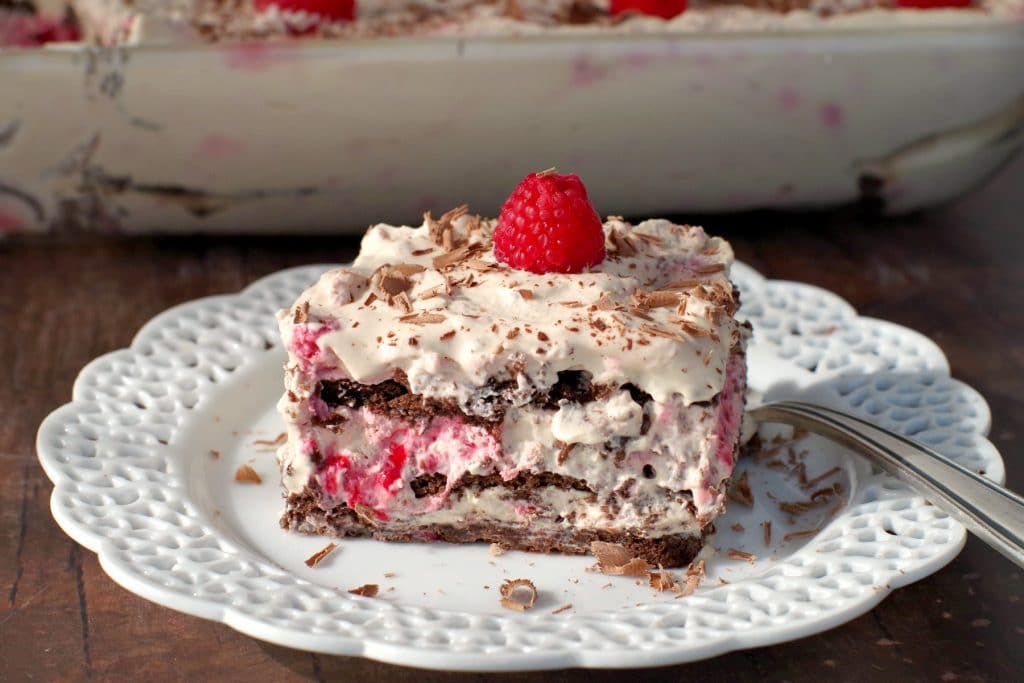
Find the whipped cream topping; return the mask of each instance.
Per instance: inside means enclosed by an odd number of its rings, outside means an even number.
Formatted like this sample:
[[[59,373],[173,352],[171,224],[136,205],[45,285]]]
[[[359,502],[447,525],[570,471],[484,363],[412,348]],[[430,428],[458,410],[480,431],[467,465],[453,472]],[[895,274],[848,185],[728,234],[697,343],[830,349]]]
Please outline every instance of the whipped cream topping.
[[[279,313],[280,330],[293,356],[289,374],[348,379],[371,385],[391,378],[397,369],[404,374],[411,392],[432,398],[457,400],[467,413],[489,380],[514,381],[520,390],[518,404],[526,404],[537,390],[552,386],[562,371],[586,371],[594,383],[616,387],[630,383],[662,403],[677,395],[687,404],[711,400],[722,390],[730,349],[740,344],[741,330],[732,316],[737,305],[727,273],[734,256],[727,242],[707,236],[701,228],[652,219],[634,227],[616,218],[604,224],[609,255],[605,262],[582,274],[539,275],[511,269],[495,261],[491,248],[492,222],[461,214],[415,228],[378,225],[368,230],[353,266],[328,272],[299,298],[294,308]],[[568,415],[562,427],[572,429]]]

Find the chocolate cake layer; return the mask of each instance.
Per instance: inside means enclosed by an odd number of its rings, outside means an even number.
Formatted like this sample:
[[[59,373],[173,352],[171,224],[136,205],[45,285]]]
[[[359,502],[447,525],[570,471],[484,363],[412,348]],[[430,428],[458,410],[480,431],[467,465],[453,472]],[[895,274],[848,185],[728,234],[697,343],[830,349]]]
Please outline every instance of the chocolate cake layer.
[[[287,509],[280,522],[283,528],[304,533],[343,537],[371,537],[377,540],[407,542],[497,543],[508,548],[532,552],[578,554],[589,554],[594,540],[622,545],[635,557],[641,558],[653,565],[669,568],[686,566],[694,560],[702,548],[706,537],[714,532],[714,524],[704,527],[700,535],[679,534],[650,538],[641,530],[614,530],[579,528],[567,525],[556,530],[539,530],[528,522],[510,522],[469,520],[451,524],[420,525],[409,523],[378,524],[365,518],[346,506],[324,511],[321,492],[313,488],[308,488],[300,494],[291,494],[287,500]]]

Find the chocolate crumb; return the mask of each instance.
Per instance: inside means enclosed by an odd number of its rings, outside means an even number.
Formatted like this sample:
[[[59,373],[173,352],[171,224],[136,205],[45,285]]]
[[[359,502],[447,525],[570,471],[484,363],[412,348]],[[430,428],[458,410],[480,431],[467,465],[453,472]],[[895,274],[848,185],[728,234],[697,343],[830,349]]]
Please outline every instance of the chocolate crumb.
[[[349,593],[365,597],[375,597],[379,592],[379,584],[364,584],[364,585],[348,590]]]
[[[557,608],[550,613],[553,614],[558,614],[573,608],[573,606],[570,602]]]
[[[745,527],[743,527],[743,525],[739,523],[734,523],[736,524],[731,525],[731,529],[735,532],[736,532],[740,533],[745,531]]]
[[[727,552],[727,557],[730,559],[747,561],[753,563],[757,558],[757,556],[751,553],[734,548],[730,548]]]
[[[505,580],[499,590],[501,597],[500,603],[502,607],[518,611],[525,611],[532,608],[536,602],[538,592],[533,582],[528,579],[515,579]],[[525,600],[523,596],[524,590],[526,594]]]
[[[234,478],[237,483],[250,483],[261,484],[262,480],[259,474],[249,465],[246,464],[241,466],[236,470]]]
[[[493,556],[501,556],[505,554],[507,550],[506,548],[497,543],[492,543],[489,548],[489,553]]]
[[[220,457],[220,451],[215,449],[210,449],[209,453],[212,458],[216,459]]]
[[[305,561],[306,566],[311,568],[315,567],[338,546],[332,542],[327,545],[323,548],[309,557]]]

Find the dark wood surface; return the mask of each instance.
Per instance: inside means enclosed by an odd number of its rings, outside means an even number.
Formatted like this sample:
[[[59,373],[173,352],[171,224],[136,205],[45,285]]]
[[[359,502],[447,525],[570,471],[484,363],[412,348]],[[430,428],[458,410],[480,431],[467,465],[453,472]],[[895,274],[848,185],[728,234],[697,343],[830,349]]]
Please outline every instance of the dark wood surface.
[[[142,323],[171,305],[209,294],[235,291],[257,278],[289,265],[350,259],[357,243],[351,238],[189,238],[25,240],[0,244],[0,584],[0,680],[235,680],[472,681],[485,676],[421,671],[355,659],[318,656],[260,643],[223,626],[173,612],[136,597],[107,578],[93,554],[77,546],[59,530],[49,514],[50,485],[34,457],[34,435],[41,418],[66,400],[79,369],[96,355],[125,346]],[[768,276],[811,282],[839,293],[863,313],[913,327],[934,339],[949,356],[954,375],[983,392],[993,412],[992,438],[1007,460],[1010,487],[1024,490],[1020,437],[1024,434],[1024,224],[1024,164],[1019,163],[983,191],[940,210],[900,219],[868,220],[851,211],[809,215],[749,215],[704,218],[711,231],[729,238],[742,258]],[[939,573],[894,593],[870,613],[831,631],[787,644],[731,654],[695,664],[643,672],[583,671],[495,676],[495,680],[625,681],[629,680],[758,681],[1024,681],[1024,574],[973,538],[961,555]]]

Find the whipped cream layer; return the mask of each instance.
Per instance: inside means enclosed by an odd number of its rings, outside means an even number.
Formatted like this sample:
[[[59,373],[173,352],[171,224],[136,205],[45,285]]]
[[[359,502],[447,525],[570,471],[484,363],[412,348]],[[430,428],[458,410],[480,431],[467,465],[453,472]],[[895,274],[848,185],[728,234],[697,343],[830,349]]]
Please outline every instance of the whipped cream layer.
[[[515,404],[524,405],[537,390],[553,386],[561,371],[585,371],[594,383],[612,385],[632,383],[661,403],[676,395],[686,404],[710,400],[722,390],[730,349],[739,345],[742,332],[732,316],[736,306],[727,270],[734,256],[727,242],[707,236],[701,228],[651,219],[634,227],[616,219],[605,223],[609,257],[590,273],[560,275],[538,275],[510,269],[496,262],[491,251],[491,222],[460,215],[451,225],[452,250],[437,243],[428,224],[416,228],[379,225],[368,230],[354,265],[327,273],[299,298],[293,309],[279,313],[280,331],[294,359],[288,374],[288,389],[303,392],[318,378],[344,378],[371,385],[391,378],[396,370],[403,372],[412,393],[439,399],[453,399],[470,414],[492,380],[512,380],[519,390]]]

